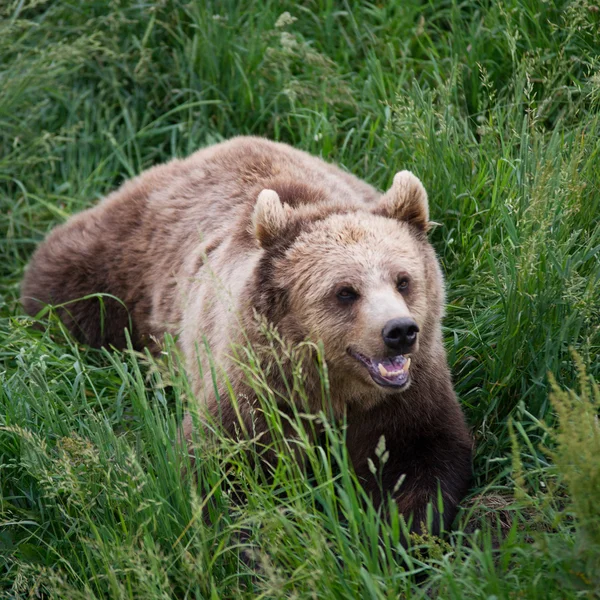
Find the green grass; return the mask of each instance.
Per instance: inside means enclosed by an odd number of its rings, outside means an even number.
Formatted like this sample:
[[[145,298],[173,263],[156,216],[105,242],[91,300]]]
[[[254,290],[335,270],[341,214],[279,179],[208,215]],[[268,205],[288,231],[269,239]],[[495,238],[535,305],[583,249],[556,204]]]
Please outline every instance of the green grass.
[[[598,380],[600,371],[600,12],[595,2],[538,0],[394,2],[152,1],[9,0],[0,4],[0,597],[94,598],[591,598],[599,596],[600,448]],[[448,307],[444,333],[455,384],[476,440],[475,487],[454,534],[443,541],[424,538],[407,553],[393,506],[387,521],[363,504],[344,452],[343,433],[331,427],[325,448],[305,448],[312,468],[305,474],[283,450],[273,480],[267,482],[251,463],[246,442],[197,439],[199,484],[181,473],[186,461],[176,433],[190,394],[173,345],[157,361],[128,352],[95,352],[72,343],[54,319],[45,331],[34,330],[18,305],[19,281],[36,245],[50,229],[148,166],[238,134],[257,134],[284,141],[333,161],[384,190],[398,169],[413,169],[429,190],[432,218],[441,224],[431,235],[448,279]],[[234,501],[232,482],[245,501]]]

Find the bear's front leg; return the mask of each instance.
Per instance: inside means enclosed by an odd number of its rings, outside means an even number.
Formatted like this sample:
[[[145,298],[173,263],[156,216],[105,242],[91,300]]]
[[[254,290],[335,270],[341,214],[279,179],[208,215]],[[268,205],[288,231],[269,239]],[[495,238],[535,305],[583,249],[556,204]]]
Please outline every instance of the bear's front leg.
[[[391,449],[389,464],[384,467],[388,472],[388,478],[397,480],[399,474],[405,474],[405,480],[394,496],[400,513],[407,518],[412,517],[411,531],[420,533],[427,524],[428,504],[431,504],[432,517],[429,533],[439,535],[442,530],[449,530],[455,518],[458,505],[467,493],[472,479],[472,461],[471,440],[467,437],[454,437],[453,433],[438,431],[433,434],[415,439],[411,445],[396,452]],[[443,502],[441,507],[438,501],[439,493]]]
[[[441,429],[399,441],[383,434],[386,439],[386,459],[379,473],[375,475],[370,471],[367,457],[354,466],[360,481],[377,505],[392,495],[397,504],[399,512],[410,524],[411,532],[422,532],[427,523],[428,504],[431,504],[433,519],[430,525],[429,533],[439,535],[442,529],[449,529],[457,513],[457,506],[467,493],[472,478],[471,455],[471,441],[466,432],[462,435]],[[443,502],[443,512],[440,514],[438,498],[440,492]],[[377,467],[377,458],[373,455],[372,460]]]

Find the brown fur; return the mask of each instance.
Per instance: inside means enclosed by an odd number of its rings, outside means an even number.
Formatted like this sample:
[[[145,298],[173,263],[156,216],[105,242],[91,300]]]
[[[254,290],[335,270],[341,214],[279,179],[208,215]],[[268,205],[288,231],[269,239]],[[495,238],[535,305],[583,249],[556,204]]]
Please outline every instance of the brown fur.
[[[427,196],[419,180],[407,172],[398,173],[386,195],[335,167],[291,147],[257,138],[237,138],[149,170],[124,185],[93,208],[75,216],[50,234],[32,258],[22,288],[22,302],[28,313],[35,314],[46,304],[59,305],[59,313],[76,338],[93,346],[125,344],[124,330],[131,318],[133,345],[140,347],[168,332],[178,336],[199,402],[234,435],[241,429],[263,432],[266,428],[255,408],[255,394],[233,357],[232,348],[249,342],[259,348],[266,342],[255,313],[273,324],[289,342],[323,341],[331,383],[331,405],[327,408],[337,417],[347,416],[347,442],[355,470],[377,502],[381,492],[367,465],[382,434],[390,455],[383,471],[383,492],[391,492],[402,473],[407,477],[395,497],[403,514],[413,514],[416,530],[440,485],[445,501],[444,521],[449,524],[469,484],[471,440],[452,387],[440,330],[444,301],[443,280],[436,256],[426,237],[429,220]],[[405,314],[415,319],[421,329],[412,356],[411,385],[401,393],[375,385],[363,366],[346,353],[349,346],[370,356],[385,356],[387,351],[381,337],[382,322]],[[210,371],[202,340],[206,338],[217,368],[226,373],[238,397],[241,424],[221,384],[221,402],[217,402],[211,378],[198,375]],[[304,376],[312,412],[323,408],[317,371],[308,355]],[[352,306],[341,306],[335,291],[345,285],[360,290],[360,299]],[[274,370],[268,378],[284,409],[288,401],[283,377]],[[398,274],[410,275],[410,289],[401,294],[395,287]],[[99,299],[75,300],[94,293],[105,294],[105,319],[101,320]],[[184,433],[190,437],[191,418],[184,422]]]

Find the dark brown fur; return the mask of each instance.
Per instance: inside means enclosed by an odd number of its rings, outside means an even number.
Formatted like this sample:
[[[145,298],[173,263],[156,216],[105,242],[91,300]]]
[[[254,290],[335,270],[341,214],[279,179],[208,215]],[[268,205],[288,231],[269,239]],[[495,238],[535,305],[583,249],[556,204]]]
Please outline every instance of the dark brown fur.
[[[471,471],[471,440],[453,390],[440,335],[444,298],[443,282],[435,254],[426,237],[428,210],[425,192],[412,174],[398,173],[392,189],[383,196],[367,184],[329,164],[284,145],[257,138],[238,138],[149,170],[123,186],[100,203],[54,230],[33,256],[22,285],[22,302],[28,314],[35,314],[48,303],[54,306],[75,337],[93,346],[125,346],[124,328],[132,324],[132,340],[138,349],[167,332],[178,335],[199,402],[234,435],[243,427],[266,430],[253,407],[253,392],[244,375],[231,358],[231,346],[249,341],[259,347],[264,340],[254,311],[275,325],[291,343],[313,338],[325,322],[338,331],[325,331],[332,387],[331,410],[336,417],[347,416],[349,453],[359,478],[378,503],[382,494],[367,465],[381,436],[385,437],[389,457],[383,471],[383,493],[391,493],[401,475],[407,476],[395,497],[402,514],[413,516],[415,530],[425,517],[426,504],[435,499],[439,485],[445,501],[443,521],[448,526],[468,488]],[[322,294],[297,296],[307,281],[334,278],[336,265],[328,266],[328,231],[336,228],[343,255],[352,261],[352,248],[367,248],[377,254],[377,244],[392,243],[397,235],[409,266],[417,274],[415,289],[401,302],[420,321],[419,346],[414,355],[411,387],[399,393],[384,393],[370,385],[363,371],[334,344],[347,328],[368,345],[372,342],[359,323],[371,323],[367,303],[346,312]],[[197,359],[207,372],[207,356],[198,357],[195,349],[205,335],[219,368],[226,372],[240,400],[241,424],[228,400],[217,401],[211,383],[207,384],[198,376]],[[319,410],[319,381],[309,359],[306,374],[307,390],[314,390],[311,411]],[[329,270],[322,276],[294,256],[309,256],[314,239],[315,261]],[[281,394],[281,407],[286,406],[284,381],[274,373],[268,383]],[[306,307],[319,317],[314,322],[302,316],[297,307]],[[396,253],[382,250],[380,265],[384,282],[387,257]],[[265,188],[277,193],[261,203],[256,199]],[[104,319],[98,298],[78,300],[92,294],[104,294]],[[184,422],[184,435],[191,435],[191,418]]]

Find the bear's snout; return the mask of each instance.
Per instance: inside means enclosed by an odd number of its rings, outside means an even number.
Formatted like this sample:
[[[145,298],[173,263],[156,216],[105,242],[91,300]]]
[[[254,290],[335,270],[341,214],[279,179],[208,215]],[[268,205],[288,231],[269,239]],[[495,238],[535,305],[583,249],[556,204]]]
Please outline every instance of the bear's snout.
[[[388,320],[382,331],[382,337],[386,346],[393,350],[399,351],[403,354],[409,352],[415,345],[419,328],[417,324],[412,318],[405,317]]]

